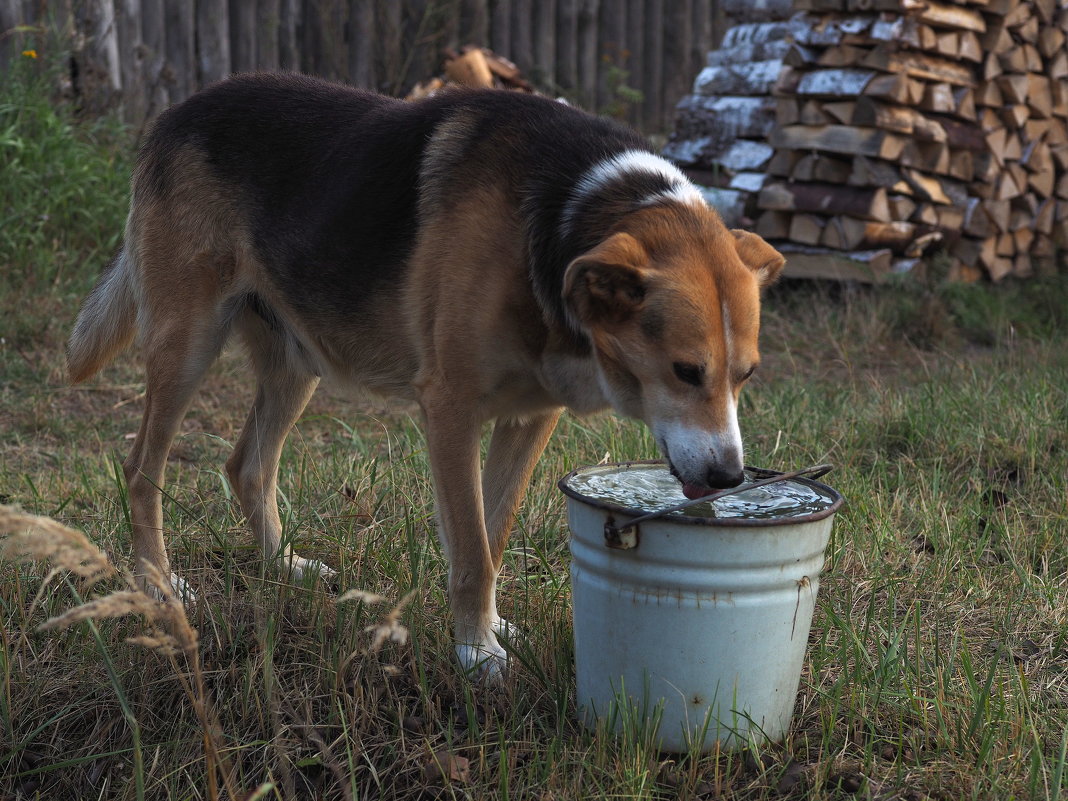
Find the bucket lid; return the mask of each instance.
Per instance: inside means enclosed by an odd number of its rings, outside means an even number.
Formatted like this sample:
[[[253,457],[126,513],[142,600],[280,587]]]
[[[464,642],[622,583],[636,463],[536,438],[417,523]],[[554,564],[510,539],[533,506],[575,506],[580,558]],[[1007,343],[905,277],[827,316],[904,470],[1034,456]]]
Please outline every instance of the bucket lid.
[[[664,460],[637,460],[578,467],[559,480],[558,486],[565,495],[595,508],[643,519],[661,516],[673,523],[709,526],[752,527],[764,527],[780,525],[795,525],[821,520],[834,514],[844,503],[842,496],[831,487],[813,479],[796,477],[789,480],[807,486],[830,499],[825,507],[801,514],[766,517],[750,517],[740,516],[722,517],[672,513],[671,505],[666,500],[660,513],[651,511],[647,508],[628,506],[610,499],[591,496],[575,488],[572,484],[577,477],[594,473],[607,473],[623,471],[635,467],[665,466]],[[745,470],[761,479],[783,475],[783,472],[746,466]]]

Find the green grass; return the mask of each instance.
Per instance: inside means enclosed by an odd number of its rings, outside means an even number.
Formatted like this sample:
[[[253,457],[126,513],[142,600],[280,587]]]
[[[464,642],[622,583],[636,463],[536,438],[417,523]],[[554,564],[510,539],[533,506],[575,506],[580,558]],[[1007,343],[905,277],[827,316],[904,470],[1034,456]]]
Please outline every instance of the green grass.
[[[393,600],[416,591],[402,616],[411,640],[370,655],[367,631],[383,611],[313,587],[288,585],[259,561],[221,470],[253,395],[240,354],[227,354],[205,383],[169,461],[165,515],[175,567],[196,586],[202,600],[191,610],[208,694],[218,710],[223,749],[241,787],[269,798],[712,798],[1055,799],[1068,797],[1068,481],[1068,281],[1064,275],[1004,286],[892,286],[876,290],[783,284],[768,296],[763,335],[764,365],[744,396],[742,418],[750,463],[783,469],[826,460],[838,465],[828,479],[849,501],[835,523],[794,721],[787,743],[759,755],[660,755],[640,728],[619,739],[576,724],[565,510],[554,481],[578,464],[655,455],[645,429],[613,417],[565,418],[540,464],[517,525],[500,590],[501,613],[534,636],[516,643],[516,674],[502,690],[477,690],[458,677],[446,631],[445,564],[435,535],[423,440],[408,410],[389,410],[319,392],[285,447],[280,482],[286,534],[342,572],[341,586],[378,592]],[[121,565],[130,553],[125,496],[118,467],[140,418],[142,384],[135,355],[127,355],[86,387],[65,386],[61,349],[78,304],[121,235],[131,145],[111,122],[78,123],[51,95],[48,77],[23,76],[0,91],[0,252],[5,271],[0,306],[0,500],[83,529]],[[77,603],[78,583],[54,581],[35,603],[45,568],[0,564],[0,796],[135,798],[139,780],[148,798],[207,798],[201,722],[169,659],[125,642],[137,623],[105,621],[56,633],[35,627]],[[444,786],[434,775],[434,753],[467,759],[468,778]]]

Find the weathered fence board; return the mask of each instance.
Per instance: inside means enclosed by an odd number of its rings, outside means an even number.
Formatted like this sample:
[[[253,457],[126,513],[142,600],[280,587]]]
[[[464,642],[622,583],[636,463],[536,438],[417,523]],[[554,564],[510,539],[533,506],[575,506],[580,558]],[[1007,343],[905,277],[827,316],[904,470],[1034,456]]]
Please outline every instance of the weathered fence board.
[[[564,96],[587,108],[623,115],[632,123],[652,132],[670,129],[676,103],[688,90],[723,30],[722,0],[181,0],[0,0],[0,70],[24,49],[41,48],[57,33],[76,31],[78,71],[86,79],[76,88],[98,94],[85,100],[88,108],[100,108],[121,101],[125,118],[136,126],[202,87],[235,71],[282,69],[298,70],[397,95],[439,70],[444,50],[469,43],[487,46],[512,60],[541,91]],[[644,99],[623,96],[620,88],[639,89]]]

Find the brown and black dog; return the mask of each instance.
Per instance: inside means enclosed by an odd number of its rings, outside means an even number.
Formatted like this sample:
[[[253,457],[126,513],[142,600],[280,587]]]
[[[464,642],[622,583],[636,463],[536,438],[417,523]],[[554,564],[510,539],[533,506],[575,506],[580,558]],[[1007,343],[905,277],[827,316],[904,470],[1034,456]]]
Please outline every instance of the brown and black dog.
[[[449,560],[449,594],[461,667],[496,677],[506,665],[494,593],[505,545],[531,473],[564,407],[583,414],[607,407],[646,423],[688,496],[741,481],[742,445],[736,414],[739,391],[757,365],[760,292],[783,267],[783,257],[755,234],[727,229],[691,183],[630,130],[547,99],[507,92],[456,90],[411,104],[298,75],[245,75],[219,83],[161,114],[143,143],[135,173],[124,245],[85,302],[67,348],[71,380],[85,381],[138,335],[146,366],[146,403],[140,430],[124,468],[129,490],[136,572],[146,558],[168,575],[160,490],[169,449],[201,378],[235,331],[245,341],[258,382],[256,400],[226,470],[262,551],[292,574],[333,573],[283,546],[276,500],[277,467],[282,443],[322,377],[421,405],[443,546]],[[480,429],[495,422],[485,466],[480,473]]]

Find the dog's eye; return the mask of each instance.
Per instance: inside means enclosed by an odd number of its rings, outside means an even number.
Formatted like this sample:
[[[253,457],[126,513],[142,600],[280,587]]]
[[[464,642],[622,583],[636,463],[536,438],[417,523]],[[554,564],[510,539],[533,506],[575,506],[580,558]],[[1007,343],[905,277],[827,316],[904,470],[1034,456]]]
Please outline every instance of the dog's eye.
[[[672,366],[675,376],[682,382],[698,387],[702,385],[705,371],[704,366],[678,362],[674,362]]]

